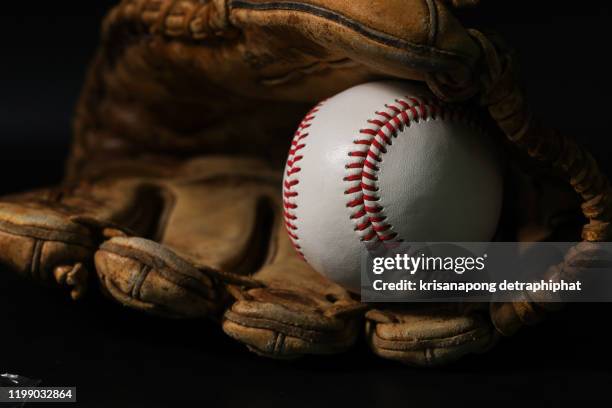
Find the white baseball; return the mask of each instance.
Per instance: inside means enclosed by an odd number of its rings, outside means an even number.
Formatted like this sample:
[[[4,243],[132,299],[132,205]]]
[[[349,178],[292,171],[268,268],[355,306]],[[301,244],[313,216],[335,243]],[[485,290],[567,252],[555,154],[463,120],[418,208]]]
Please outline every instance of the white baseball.
[[[462,106],[444,105],[423,87],[407,82],[386,81],[363,84],[347,90],[317,105],[303,120],[293,139],[285,170],[283,188],[286,226],[296,250],[319,272],[351,291],[358,292],[360,288],[360,263],[366,242],[381,241],[436,242],[464,242],[489,241],[495,233],[502,203],[502,178],[499,160],[493,144],[474,114]]]

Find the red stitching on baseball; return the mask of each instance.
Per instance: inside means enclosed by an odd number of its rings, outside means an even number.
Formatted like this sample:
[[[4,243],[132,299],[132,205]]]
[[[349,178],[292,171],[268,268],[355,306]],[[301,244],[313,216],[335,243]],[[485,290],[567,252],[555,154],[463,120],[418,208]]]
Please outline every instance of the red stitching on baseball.
[[[301,171],[300,167],[295,165],[303,159],[303,155],[297,153],[307,145],[304,141],[308,135],[306,131],[310,126],[323,102],[321,102],[308,112],[298,127],[291,144],[288,157],[286,171],[286,178],[283,187],[283,199],[285,226],[295,249],[303,259],[304,255],[298,242],[299,240],[298,229],[296,225],[297,215],[292,211],[298,208],[298,204],[294,201],[299,194],[294,188],[300,181],[298,175]]]
[[[385,104],[386,111],[375,111],[375,117],[366,121],[369,126],[359,130],[359,138],[353,142],[355,149],[348,154],[349,162],[345,165],[346,171],[343,181],[349,184],[344,192],[349,197],[346,206],[354,210],[350,217],[355,222],[355,230],[363,241],[380,241],[399,240],[390,223],[386,222],[387,217],[383,214],[384,208],[378,204],[380,197],[378,193],[378,165],[383,159],[382,155],[386,153],[393,141],[405,128],[421,121],[438,119],[464,122],[475,127],[480,124],[473,115],[469,115],[470,111],[462,109],[458,106],[444,105],[413,97],[407,97],[395,100],[393,104]]]

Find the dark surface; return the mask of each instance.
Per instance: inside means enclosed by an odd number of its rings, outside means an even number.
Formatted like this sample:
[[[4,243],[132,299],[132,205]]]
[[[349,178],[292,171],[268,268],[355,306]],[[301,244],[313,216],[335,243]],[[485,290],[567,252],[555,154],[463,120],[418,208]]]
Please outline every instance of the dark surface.
[[[73,303],[64,295],[14,278],[6,271],[0,271],[0,370],[41,379],[44,385],[77,385],[80,406],[92,407],[247,406],[324,406],[344,402],[351,405],[390,406],[437,406],[449,404],[461,406],[477,402],[498,406],[516,406],[520,403],[583,404],[610,396],[612,354],[608,342],[610,305],[572,305],[537,328],[524,330],[485,355],[470,357],[450,367],[426,370],[409,368],[374,357],[361,342],[351,353],[329,358],[307,358],[293,363],[270,361],[248,353],[243,347],[225,336],[215,323],[196,321],[170,321],[151,318],[116,306],[95,293],[83,302]],[[62,176],[62,161],[68,149],[71,113],[87,63],[95,47],[99,20],[110,1],[97,1],[95,7],[86,2],[74,2],[70,9],[58,8],[57,2],[18,5],[19,9],[4,8],[0,36],[0,132],[1,193],[5,193],[57,182]],[[592,147],[606,169],[610,170],[609,105],[611,64],[608,57],[610,12],[596,3],[585,1],[574,7],[550,1],[536,2],[519,1],[505,2],[489,1],[486,9],[491,18],[473,17],[501,31],[520,52],[524,79],[535,111],[544,119]]]
[[[401,403],[434,406],[449,403],[467,404],[474,400],[509,406],[521,401],[561,403],[577,403],[586,398],[607,397],[612,376],[609,369],[612,360],[605,334],[610,307],[597,305],[575,305],[536,328],[526,330],[511,339],[505,339],[490,353],[465,359],[458,364],[438,369],[416,369],[381,360],[372,355],[363,343],[347,354],[330,358],[308,358],[294,362],[279,362],[257,357],[224,335],[214,323],[195,321],[171,321],[149,318],[108,303],[103,299],[89,299],[77,306],[63,297],[21,282],[6,284],[2,278],[3,336],[1,358],[2,369],[42,379],[44,385],[72,385],[78,387],[79,406],[95,407],[243,406],[254,407],[295,406],[314,407],[344,400],[376,406],[394,406]]]

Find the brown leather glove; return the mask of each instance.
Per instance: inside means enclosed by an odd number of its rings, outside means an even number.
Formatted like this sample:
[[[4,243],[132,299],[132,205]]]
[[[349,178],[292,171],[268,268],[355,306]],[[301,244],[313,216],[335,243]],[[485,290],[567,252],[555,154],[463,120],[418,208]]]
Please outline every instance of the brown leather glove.
[[[126,0],[111,11],[104,24],[101,48],[92,67],[75,118],[75,139],[62,194],[30,193],[9,198],[0,208],[0,262],[24,274],[73,286],[73,296],[82,295],[86,271],[96,269],[102,288],[114,299],[126,305],[165,316],[182,317],[219,316],[230,294],[236,300],[222,316],[224,331],[260,354],[281,358],[344,351],[358,336],[364,306],[342,289],[317,274],[295,255],[281,226],[280,171],[292,132],[310,105],[348,87],[376,78],[389,77],[426,82],[442,98],[456,101],[478,96],[510,141],[542,162],[566,173],[588,204],[582,207],[590,222],[585,239],[598,240],[607,234],[608,184],[588,155],[568,139],[540,132],[533,124],[515,85],[506,52],[478,32],[465,30],[450,13],[446,2],[458,7],[472,2],[386,0],[382,2],[329,0],[287,1],[240,0]],[[542,307],[522,303],[515,307],[479,305],[457,307],[452,305],[384,307],[366,313],[366,336],[377,355],[413,364],[426,365],[445,363],[468,353],[488,350],[500,333],[534,321]],[[551,224],[538,215],[540,238]]]

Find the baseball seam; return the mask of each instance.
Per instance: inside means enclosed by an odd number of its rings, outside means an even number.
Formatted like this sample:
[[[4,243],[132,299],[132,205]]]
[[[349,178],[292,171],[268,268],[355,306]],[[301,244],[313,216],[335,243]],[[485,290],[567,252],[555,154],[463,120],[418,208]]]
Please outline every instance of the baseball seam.
[[[346,171],[343,180],[347,186],[344,193],[347,197],[346,207],[352,210],[350,217],[355,226],[355,230],[362,241],[370,242],[377,241],[401,241],[394,229],[392,224],[388,222],[384,209],[380,202],[378,178],[381,163],[384,155],[393,143],[393,139],[398,137],[403,130],[416,124],[430,120],[460,121],[482,131],[482,124],[471,111],[458,106],[448,105],[433,102],[423,98],[405,96],[389,104],[385,104],[385,110],[375,111],[375,116],[367,121],[367,125],[359,131],[359,136],[353,143],[355,148],[348,153],[349,160],[345,167]]]
[[[303,259],[304,255],[299,244],[299,237],[296,224],[297,216],[295,211],[298,207],[297,198],[299,194],[295,187],[300,183],[299,176],[301,169],[298,164],[304,157],[299,153],[306,145],[305,139],[309,136],[308,130],[317,113],[325,101],[318,104],[308,112],[299,125],[292,141],[288,156],[285,172],[285,179],[283,185],[283,211],[286,228],[295,249]]]

